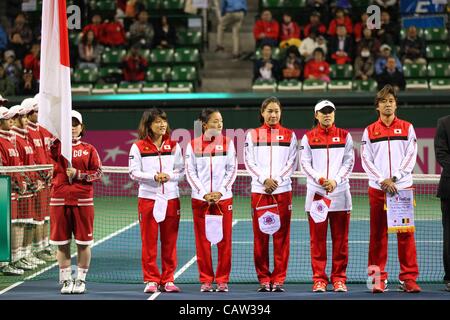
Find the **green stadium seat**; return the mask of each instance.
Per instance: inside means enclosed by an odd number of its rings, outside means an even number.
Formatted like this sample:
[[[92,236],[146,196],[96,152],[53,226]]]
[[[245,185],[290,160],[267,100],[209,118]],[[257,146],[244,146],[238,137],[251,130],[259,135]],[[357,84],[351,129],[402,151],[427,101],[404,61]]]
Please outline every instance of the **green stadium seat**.
[[[307,1],[305,0],[285,0],[285,5],[286,7],[297,8],[305,7]]]
[[[139,52],[142,57],[148,61],[150,61],[150,57],[151,53],[150,49],[141,49]]]
[[[280,60],[280,59],[282,55],[282,50],[278,47],[272,47],[272,57],[273,59]],[[261,48],[258,48],[255,52],[254,59],[257,60],[261,59],[262,55],[261,50]]]
[[[147,10],[155,9],[159,9],[161,5],[161,1],[159,0],[145,0],[145,5]]]
[[[284,79],[286,80],[283,80],[278,83],[277,90],[281,92],[300,92],[301,90],[301,85],[302,85],[300,81],[295,79],[288,79],[290,80]]]
[[[162,9],[174,11],[183,10],[184,8],[184,1],[186,0],[162,0],[160,8]]]
[[[351,79],[353,75],[353,66],[350,64],[342,64],[336,65],[338,64],[334,64],[330,65],[330,78],[334,80],[349,79]]]
[[[106,65],[110,65],[114,64],[116,65],[122,63],[123,58],[125,57],[127,53],[125,49],[106,49],[102,54],[102,64]]]
[[[405,90],[407,91],[424,90],[428,90],[429,88],[428,81],[425,79],[406,79],[406,85]]]
[[[74,46],[78,46],[81,36],[81,32],[68,31],[70,32],[68,33],[69,39],[69,45]]]
[[[119,85],[117,92],[117,93],[122,94],[140,93],[142,88],[142,84],[140,83],[127,83],[121,82]]]
[[[327,83],[324,81],[318,80],[314,80],[308,79],[304,81],[303,80],[302,90],[306,92],[325,92],[327,89]]]
[[[72,95],[90,95],[93,87],[93,84],[89,83],[90,84],[73,84],[71,85],[71,89]]]
[[[442,42],[446,42],[448,38],[448,30],[445,28],[427,28],[425,29],[424,30],[424,39],[429,42],[438,42],[438,41]]]
[[[106,82],[117,82],[115,81],[119,78],[122,78],[122,69],[121,69],[117,67],[101,67],[99,71],[99,77],[105,81]]]
[[[365,92],[372,92],[376,90],[377,88],[377,83],[375,80],[371,79],[367,80],[353,80],[352,86],[352,90],[354,91]]]
[[[195,66],[186,65],[183,65],[179,66],[174,66],[172,70],[171,71],[171,77],[172,81],[176,81],[180,82],[187,81],[196,81],[198,80],[197,73]]]
[[[149,83],[144,83],[142,88],[142,92],[145,93],[163,93],[167,92],[167,88],[168,86],[166,82],[153,82]]]
[[[90,1],[90,6],[92,10],[101,11],[115,11],[116,9],[116,0],[97,0],[93,1]]]
[[[428,77],[431,78],[441,78],[450,77],[450,63],[449,63],[432,62],[428,64]]]
[[[74,70],[72,77],[73,84],[74,83],[93,83],[97,81],[98,77],[98,69],[86,68],[82,68],[84,69],[78,69]]]
[[[406,36],[407,32],[407,29],[401,29],[400,32],[400,40],[404,40]],[[424,33],[424,29],[420,28],[418,28],[416,27],[417,32],[417,36],[422,37],[423,37]]]
[[[175,50],[174,57],[174,61],[177,63],[191,63],[195,64],[200,62],[200,54],[198,49],[196,48],[178,48],[176,49]]]
[[[110,84],[96,84],[92,90],[92,94],[116,94],[118,86],[116,83],[112,83]]]
[[[427,77],[427,66],[424,64],[403,64],[403,71],[405,78],[423,78]]]
[[[202,36],[201,31],[191,30],[187,29],[189,30],[184,30],[177,32],[178,41],[177,44],[179,46],[192,46],[199,47],[201,44],[202,40]]]
[[[450,49],[448,45],[446,44],[432,44],[427,46],[426,51],[426,57],[429,59],[438,59],[445,60],[449,58],[450,56]]]
[[[151,82],[159,82],[170,81],[171,73],[171,68],[168,66],[159,66],[157,67],[148,67],[148,69],[146,75],[146,81]]]
[[[194,90],[194,84],[191,82],[170,82],[168,86],[168,92],[171,93],[192,93]]]
[[[283,8],[285,5],[285,1],[283,0],[262,0],[262,2],[261,3],[263,8]]]
[[[174,50],[175,49],[153,49],[150,55],[150,62],[154,64],[170,64],[173,62]]]
[[[328,91],[334,91],[332,92],[341,91],[352,91],[352,81],[350,80],[331,80],[327,87]]]
[[[275,92],[276,90],[277,84],[275,80],[258,79],[256,79],[252,86],[252,90],[255,92]]]
[[[431,90],[450,90],[450,79],[431,79],[429,85]]]

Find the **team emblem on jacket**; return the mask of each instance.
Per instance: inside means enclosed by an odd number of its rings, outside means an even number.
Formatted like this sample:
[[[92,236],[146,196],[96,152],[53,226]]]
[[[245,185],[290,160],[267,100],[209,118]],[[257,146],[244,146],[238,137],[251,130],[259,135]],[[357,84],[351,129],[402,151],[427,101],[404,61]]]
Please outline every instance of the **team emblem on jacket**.
[[[216,145],[215,148],[216,151],[223,151],[223,146],[221,145]]]
[[[400,129],[394,129],[394,134],[401,134],[402,132],[402,130]]]
[[[90,153],[86,150],[84,150],[83,153],[83,155],[87,155]]]
[[[165,150],[171,150],[171,146],[169,145],[164,145],[163,148]]]
[[[332,142],[340,142],[340,137],[333,137],[332,140]]]
[[[280,136],[276,136],[276,140],[283,140],[284,138],[284,136],[282,135],[278,135]]]

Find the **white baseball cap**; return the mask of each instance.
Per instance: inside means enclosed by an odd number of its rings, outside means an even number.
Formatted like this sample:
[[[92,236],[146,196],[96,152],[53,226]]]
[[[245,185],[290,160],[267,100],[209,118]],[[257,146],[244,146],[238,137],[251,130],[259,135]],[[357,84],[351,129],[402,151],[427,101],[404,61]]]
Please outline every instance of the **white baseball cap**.
[[[334,110],[336,110],[336,108],[334,104],[331,101],[327,100],[320,100],[315,106],[314,110],[317,112],[321,110],[326,107],[330,107]]]
[[[37,109],[37,105],[38,103],[37,99],[33,98],[27,98],[22,101],[21,106],[26,109],[26,113],[28,113]]]
[[[20,105],[14,105],[14,106],[10,108],[11,117],[13,117],[17,115],[26,115],[27,113],[27,109]]]
[[[81,124],[83,123],[82,118],[82,116],[78,111],[72,110],[71,115],[72,117],[77,119],[80,123]]]
[[[13,117],[12,116],[12,115],[9,109],[5,107],[1,106],[0,109],[0,120],[7,120]]]

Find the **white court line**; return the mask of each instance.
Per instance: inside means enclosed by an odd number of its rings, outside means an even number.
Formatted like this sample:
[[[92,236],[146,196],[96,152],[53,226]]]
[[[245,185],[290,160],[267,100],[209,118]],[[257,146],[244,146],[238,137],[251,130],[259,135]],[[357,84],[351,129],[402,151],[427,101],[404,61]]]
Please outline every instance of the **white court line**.
[[[441,244],[444,242],[441,240],[416,240],[415,243],[434,243]],[[369,244],[369,241],[365,240],[361,240],[361,241],[356,240],[354,241],[348,241],[349,244]],[[255,242],[251,241],[233,241],[232,244],[237,244],[237,245],[241,244],[249,245],[247,244],[252,244]],[[311,242],[309,241],[290,241],[290,244],[308,244]],[[390,240],[392,241],[388,241],[388,243],[392,244],[393,243],[397,243],[397,240]],[[332,243],[332,241],[327,241],[328,245]]]
[[[174,276],[174,280],[176,279],[182,274],[197,260],[197,256],[196,255],[188,261],[178,272],[176,272]],[[155,292],[157,293],[153,293],[147,300],[154,300],[162,293],[160,292]],[[233,220],[232,227],[233,228],[240,220]]]
[[[31,275],[24,279],[24,281],[20,281],[15,283],[1,291],[0,290],[0,295],[5,293],[10,290],[22,284],[27,280],[29,280],[49,270],[58,265],[57,261],[51,265]],[[119,234],[124,232],[138,224],[139,224],[139,221],[136,221],[131,224],[109,235],[94,243],[91,247],[92,248],[118,235]],[[78,255],[77,254],[76,252],[71,255],[71,259]]]

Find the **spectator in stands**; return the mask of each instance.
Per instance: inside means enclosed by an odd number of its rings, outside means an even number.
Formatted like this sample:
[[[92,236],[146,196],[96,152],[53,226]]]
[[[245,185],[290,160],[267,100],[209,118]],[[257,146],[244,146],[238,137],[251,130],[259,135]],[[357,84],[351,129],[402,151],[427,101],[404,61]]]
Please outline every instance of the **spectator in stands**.
[[[318,35],[320,34],[325,35],[327,30],[326,26],[322,23],[320,19],[321,15],[319,11],[316,11],[312,12],[309,18],[309,22],[303,29],[303,34],[304,38],[305,38],[309,37],[310,33],[314,32],[317,36]]]
[[[28,21],[23,13],[19,13],[16,17],[12,28],[10,31],[11,38],[10,39],[11,42],[16,44],[25,45],[27,51],[33,39],[33,36],[32,31],[28,25]],[[19,34],[20,37],[13,38],[12,36],[16,34]]]
[[[367,22],[368,16],[367,12],[363,11],[361,15],[361,21],[355,23],[353,30],[355,43],[356,42],[360,42],[363,36],[363,31],[367,26]]]
[[[372,3],[379,6],[382,10],[386,10],[393,17],[398,15],[398,0],[372,0]]]
[[[29,54],[25,56],[23,64],[24,69],[30,69],[32,70],[34,79],[39,82],[40,76],[40,43],[34,43],[32,46]]]
[[[215,52],[224,51],[223,40],[223,34],[227,28],[231,28],[232,32],[233,48],[232,52],[234,60],[235,59],[239,58],[240,52],[240,37],[239,33],[244,19],[244,17],[247,12],[247,0],[222,0],[221,5],[219,21],[217,28],[217,45]]]
[[[14,84],[17,87],[18,83],[22,77],[22,65],[20,60],[16,59],[14,51],[10,50],[6,50],[4,54],[4,59],[5,61],[3,65],[6,75]]]
[[[2,26],[0,24],[0,54],[2,54],[7,47],[8,43],[8,37],[6,32]]]
[[[253,29],[254,36],[256,43],[256,48],[261,47],[266,44],[267,44],[273,47],[278,45],[279,28],[279,24],[276,20],[272,19],[272,13],[268,10],[264,10],[261,14],[261,18],[258,20],[256,22]]]
[[[387,59],[391,56],[393,56],[396,61],[396,68],[400,71],[402,71],[402,65],[400,61],[397,57],[392,55],[392,51],[390,46],[386,44],[384,44],[380,47],[380,51],[378,59],[376,59],[375,64],[375,72],[377,76],[381,74],[383,71],[387,62]]]
[[[427,62],[425,58],[426,54],[425,52],[426,46],[424,40],[417,36],[417,30],[415,26],[410,26],[407,31],[407,34],[405,38],[402,42],[400,48],[400,55],[404,64],[409,64],[413,63],[422,64],[426,64]]]
[[[307,62],[305,66],[304,73],[304,80],[319,80],[327,82],[331,81],[329,76],[330,72],[329,64],[325,60],[325,54],[321,48],[316,48],[313,53],[314,59]]]
[[[337,35],[331,38],[330,43],[329,53],[330,57],[330,61],[337,64],[342,64],[351,63],[353,59],[353,39],[347,35],[347,28],[343,25],[339,25],[337,28]]]
[[[398,44],[398,38],[399,30],[397,24],[391,21],[391,19],[390,14],[386,11],[382,11],[381,16],[381,28],[379,29],[375,29],[375,36],[379,39],[381,43],[385,43],[391,45]]]
[[[311,32],[307,38],[303,40],[299,48],[299,51],[304,61],[307,61],[313,58],[313,53],[316,48],[321,48],[326,56],[328,50],[326,41],[323,35],[316,36],[316,32]]]
[[[364,27],[362,32],[363,36],[359,43],[358,42],[358,47],[356,53],[358,55],[360,55],[360,53],[363,47],[368,47],[371,52],[371,55],[375,58],[377,57],[380,51],[380,48],[381,44],[379,40],[372,35],[374,34],[372,30],[366,27]]]
[[[153,47],[158,48],[171,48],[175,47],[176,41],[177,36],[175,27],[169,22],[167,16],[163,15],[160,19],[160,23],[155,26],[155,34],[153,42]]]
[[[367,80],[371,78],[373,76],[374,72],[374,58],[371,54],[371,53],[370,49],[366,46],[361,48],[361,54],[356,57],[354,65],[355,79],[360,80]]]
[[[280,27],[280,48],[285,48],[289,47],[293,45],[299,47],[301,43],[300,36],[300,27],[296,22],[292,21],[292,17],[290,13],[286,12],[283,15],[283,21]]]
[[[286,57],[283,62],[282,67],[282,73],[283,79],[300,79],[301,74],[302,70],[302,63],[298,49],[296,46],[291,46],[287,49],[286,53]]]
[[[22,61],[30,48],[25,45],[20,35],[20,33],[16,32],[12,34],[11,39],[8,45],[7,49],[10,50],[14,51],[16,58]]]
[[[135,82],[144,81],[145,77],[145,72],[148,66],[148,62],[140,53],[141,46],[139,43],[135,43],[131,48],[129,54],[124,58],[123,65],[123,71],[124,81],[129,82]]]
[[[0,95],[5,96],[14,96],[15,94],[15,83],[8,77],[7,76],[4,68],[0,63]]]
[[[102,47],[98,43],[94,34],[94,30],[89,30],[83,37],[79,43],[78,47],[79,61],[79,68],[97,68],[99,65],[102,51]]]
[[[100,14],[94,14],[91,19],[92,23],[87,25],[83,28],[81,35],[80,33],[80,38],[82,38],[89,31],[93,31],[95,37],[97,41],[100,41],[101,37],[102,37],[104,24],[102,24],[102,18]]]
[[[18,87],[16,91],[18,95],[29,96],[33,96],[38,93],[39,89],[38,82],[34,79],[33,75],[33,71],[30,69],[24,69],[22,78],[18,85]]]
[[[116,47],[125,46],[126,42],[126,35],[123,20],[123,14],[117,12],[114,17],[114,21],[105,20],[105,21],[101,30],[101,36],[99,42],[104,45],[109,46]]]
[[[351,35],[353,32],[353,27],[351,19],[346,15],[343,9],[339,8],[337,8],[335,14],[335,18],[331,20],[328,30],[328,35],[332,37],[337,35],[337,27],[340,25],[344,25],[348,34]]]
[[[254,62],[254,80],[259,79],[268,79],[279,80],[280,76],[280,69],[278,60],[272,58],[272,47],[268,44],[264,44],[261,49],[262,57]]]
[[[149,16],[147,11],[144,10],[139,13],[137,21],[132,24],[130,28],[130,43],[140,42],[143,47],[150,47],[152,43],[154,32],[152,25],[149,22]]]
[[[319,17],[322,16],[322,20],[324,23],[328,23],[329,15],[329,10],[328,1],[326,0],[307,0],[307,5],[311,11],[319,13]],[[323,32],[324,33],[327,31]],[[305,37],[307,36],[306,34]]]
[[[406,85],[405,79],[402,71],[398,70],[396,67],[396,59],[391,55],[387,60],[386,66],[383,71],[378,77],[377,81],[378,85],[378,90],[381,90],[385,85],[389,84],[394,87],[396,91],[404,90]]]
[[[135,18],[143,11],[145,11],[145,5],[139,0],[129,0],[128,2],[127,0],[125,12],[126,17],[131,18]]]

